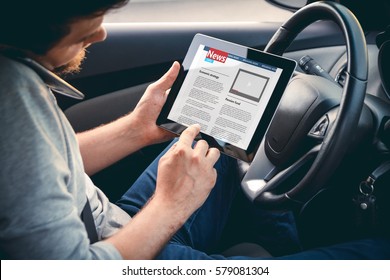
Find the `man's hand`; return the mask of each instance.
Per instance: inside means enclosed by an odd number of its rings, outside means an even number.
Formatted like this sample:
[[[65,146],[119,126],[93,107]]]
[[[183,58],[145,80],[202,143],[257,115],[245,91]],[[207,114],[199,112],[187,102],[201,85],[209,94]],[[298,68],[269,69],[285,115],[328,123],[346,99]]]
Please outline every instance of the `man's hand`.
[[[203,140],[198,141],[193,149],[192,146],[193,142],[200,130],[200,125],[192,125],[183,132],[178,140],[171,148],[160,160],[158,168],[156,192],[154,199],[158,199],[162,203],[169,205],[169,207],[176,209],[177,215],[182,215],[185,220],[197,209],[203,204],[209,194],[215,183],[217,175],[216,171],[213,166],[220,156],[219,150],[215,148],[209,148],[208,144]]]
[[[128,259],[150,259],[154,258],[191,215],[195,211],[203,204],[215,184],[217,175],[214,165],[220,155],[219,149],[213,148],[209,148],[208,144],[203,140],[198,141],[193,149],[192,146],[193,142],[200,129],[200,125],[192,125],[182,133],[178,142],[173,145],[159,161],[156,190],[154,195],[139,213],[134,216],[130,223],[105,241],[114,245],[119,251],[123,258]]]
[[[115,121],[103,126],[78,134],[78,139],[86,173],[92,175],[132,153],[148,145],[168,140],[174,137],[175,135],[160,128],[156,124],[157,118],[166,100],[168,92],[176,78],[179,72],[180,66],[178,62],[175,62],[167,73],[157,81],[149,86],[133,112]]]
[[[134,125],[139,129],[139,136],[143,138],[144,143],[147,145],[154,144],[160,142],[166,141],[173,138],[175,135],[158,127],[156,123],[157,118],[167,98],[169,91],[177,77],[180,69],[180,66],[178,62],[174,62],[171,68],[157,81],[148,86],[144,94],[138,103],[131,115],[134,121]]]

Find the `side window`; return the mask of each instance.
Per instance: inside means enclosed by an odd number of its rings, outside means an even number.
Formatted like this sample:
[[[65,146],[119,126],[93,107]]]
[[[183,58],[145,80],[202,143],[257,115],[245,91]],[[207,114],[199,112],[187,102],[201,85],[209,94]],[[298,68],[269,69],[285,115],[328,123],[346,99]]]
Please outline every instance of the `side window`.
[[[291,9],[275,4],[270,0],[209,0],[205,1],[193,0],[131,0],[126,6],[107,15],[105,19],[105,23],[144,22],[165,22],[169,23],[174,22],[205,22],[209,23],[228,22],[284,22],[292,13]],[[294,2],[291,0],[276,0],[280,2]],[[307,2],[302,0],[295,0],[295,2]]]
[[[284,8],[296,10],[306,5],[306,4],[311,1],[305,0],[268,0],[272,3],[276,3],[274,4],[279,5],[282,7],[286,7]]]

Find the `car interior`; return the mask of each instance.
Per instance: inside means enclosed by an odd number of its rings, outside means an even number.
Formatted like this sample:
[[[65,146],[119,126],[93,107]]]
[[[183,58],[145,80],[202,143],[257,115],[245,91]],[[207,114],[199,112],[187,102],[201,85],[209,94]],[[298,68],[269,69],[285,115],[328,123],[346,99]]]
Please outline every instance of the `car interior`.
[[[149,22],[106,22],[105,26],[108,35],[105,41],[91,46],[81,72],[65,78],[69,83],[85,94],[84,100],[80,101],[58,95],[58,102],[77,133],[111,121],[130,112],[134,108],[148,85],[162,76],[174,61],[182,62],[193,37],[197,32],[295,60],[298,65],[252,162],[243,166],[242,189],[245,198],[242,203],[252,203],[257,207],[273,211],[293,211],[296,217],[300,238],[305,249],[376,235],[389,237],[390,231],[390,96],[390,68],[388,63],[390,54],[390,4],[385,0],[359,1],[350,0],[330,1],[308,1],[298,6],[291,1],[269,0],[262,3],[265,8],[272,9],[282,14],[276,21],[208,22],[185,21],[173,23]],[[114,202],[127,190],[140,174],[168,143],[161,143],[138,151],[92,177],[93,181]]]

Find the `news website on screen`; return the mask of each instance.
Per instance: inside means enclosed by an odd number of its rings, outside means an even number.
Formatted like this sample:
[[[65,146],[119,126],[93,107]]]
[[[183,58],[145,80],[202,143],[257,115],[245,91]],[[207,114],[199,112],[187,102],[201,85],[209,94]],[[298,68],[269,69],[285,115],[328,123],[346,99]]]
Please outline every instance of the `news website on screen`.
[[[196,123],[200,124],[202,132],[224,142],[231,144],[245,150],[249,145],[280,76],[282,69],[202,45],[200,45],[181,88],[171,110],[168,115],[168,119],[187,126]]]

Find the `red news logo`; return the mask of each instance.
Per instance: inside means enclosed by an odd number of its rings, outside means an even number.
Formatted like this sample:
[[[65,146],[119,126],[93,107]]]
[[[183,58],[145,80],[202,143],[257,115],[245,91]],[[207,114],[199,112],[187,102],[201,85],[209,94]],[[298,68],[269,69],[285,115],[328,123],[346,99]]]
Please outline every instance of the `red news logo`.
[[[228,54],[227,52],[223,52],[223,51],[211,48],[210,48],[208,52],[207,53],[206,58],[213,60],[218,61],[222,63],[225,63],[226,59],[227,61]]]

